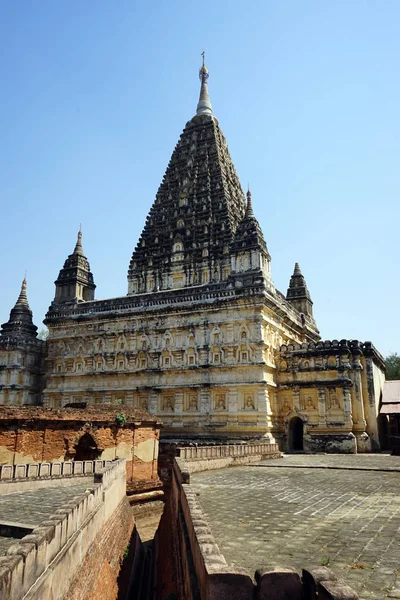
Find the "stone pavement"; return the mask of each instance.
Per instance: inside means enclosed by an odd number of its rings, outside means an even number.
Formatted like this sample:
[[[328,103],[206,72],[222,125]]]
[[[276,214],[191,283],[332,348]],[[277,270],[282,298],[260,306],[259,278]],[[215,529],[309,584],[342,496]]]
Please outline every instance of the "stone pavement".
[[[69,486],[46,488],[33,491],[26,491],[0,495],[0,523],[18,523],[28,527],[35,528],[44,520],[74,497],[82,493],[92,485],[86,482]],[[11,545],[18,542],[18,539],[7,537],[0,537],[0,555],[4,554]]]
[[[193,474],[190,481],[199,494],[199,500],[221,551],[230,565],[245,567],[252,575],[257,568],[273,565],[303,567],[326,565],[357,591],[362,599],[380,600],[390,596],[390,591],[400,587],[400,472],[377,470],[389,468],[400,469],[400,458],[383,455],[293,455],[278,460],[264,461],[256,466],[236,467]]]

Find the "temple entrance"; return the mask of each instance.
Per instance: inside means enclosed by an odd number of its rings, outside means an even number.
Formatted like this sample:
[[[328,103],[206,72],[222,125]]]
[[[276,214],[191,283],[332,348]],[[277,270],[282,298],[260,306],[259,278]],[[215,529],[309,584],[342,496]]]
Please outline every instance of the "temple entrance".
[[[76,447],[76,452],[74,458],[75,461],[84,461],[95,460],[100,457],[100,452],[94,440],[90,434],[85,433],[80,439]]]
[[[303,422],[300,417],[294,417],[290,420],[289,427],[289,451],[303,451]]]

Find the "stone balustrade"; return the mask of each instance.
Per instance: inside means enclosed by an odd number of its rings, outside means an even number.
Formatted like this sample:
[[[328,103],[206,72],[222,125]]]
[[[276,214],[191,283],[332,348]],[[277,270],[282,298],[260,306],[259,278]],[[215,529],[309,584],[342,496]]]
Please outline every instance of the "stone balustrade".
[[[47,462],[20,464],[11,465],[11,464],[0,465],[0,482],[4,481],[9,482],[15,480],[33,479],[78,476],[78,475],[85,476],[92,475],[100,472],[107,467],[112,464],[111,460],[94,460],[90,461],[65,461]]]
[[[250,444],[233,444],[206,446],[192,446],[181,448],[179,448],[179,457],[186,460],[213,458],[240,457],[264,455],[268,455],[274,453],[279,453],[279,449],[278,444],[262,443],[252,443]]]
[[[125,500],[126,480],[126,471],[125,458],[114,461],[87,461],[75,464],[76,475],[84,474],[85,465],[95,471],[93,484],[87,491],[71,500],[51,515],[30,533],[8,549],[6,555],[2,557],[0,577],[0,598],[15,600],[51,597],[55,600],[63,600],[81,565],[83,559],[104,525],[113,514],[119,503]],[[28,465],[14,465],[13,476],[22,474],[28,478]],[[32,475],[32,469],[30,476],[49,477],[52,473],[50,465],[59,463],[41,463],[50,467],[37,475]],[[72,471],[67,470],[64,475],[72,475]],[[63,476],[56,468],[56,476]],[[17,468],[26,466],[26,471]],[[74,463],[60,463],[66,466]]]

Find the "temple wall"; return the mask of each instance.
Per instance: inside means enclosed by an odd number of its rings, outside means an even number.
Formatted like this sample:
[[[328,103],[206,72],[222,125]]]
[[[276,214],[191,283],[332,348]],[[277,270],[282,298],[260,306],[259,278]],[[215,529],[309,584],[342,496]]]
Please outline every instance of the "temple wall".
[[[291,438],[292,427],[295,417],[301,419],[303,432],[303,448],[307,451],[350,452],[366,452],[379,449],[377,419],[380,390],[384,380],[384,367],[383,360],[370,343],[361,344],[357,341],[323,342],[281,347],[278,369],[278,391],[272,402],[275,415],[273,433],[280,442],[282,449],[289,450],[294,448]]]
[[[299,341],[299,336],[262,303],[249,300],[221,304],[213,303],[211,307],[193,308],[175,312],[135,315],[113,314],[112,319],[98,316],[80,324],[65,322],[58,324],[49,323],[48,355],[46,371],[45,405],[56,407],[83,402],[92,405],[131,406],[145,408],[162,418],[166,435],[180,430],[187,434],[210,435],[269,435],[271,428],[270,390],[275,388],[275,355],[282,341]]]
[[[17,406],[28,405],[36,405],[41,403],[43,384],[44,361],[45,343],[38,340],[32,343],[8,346],[5,340],[0,340],[0,405],[13,405]]]

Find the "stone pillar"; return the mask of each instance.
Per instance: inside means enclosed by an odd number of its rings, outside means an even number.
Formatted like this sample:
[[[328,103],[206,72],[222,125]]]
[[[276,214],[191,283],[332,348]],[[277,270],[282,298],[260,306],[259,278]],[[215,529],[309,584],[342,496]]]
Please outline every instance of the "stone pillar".
[[[237,424],[238,420],[238,391],[235,387],[234,389],[229,389],[227,393],[227,397],[228,419],[228,424],[233,425]]]
[[[174,418],[173,427],[183,427],[182,415],[183,409],[183,403],[184,393],[181,391],[176,391],[175,393],[174,412]]]
[[[200,394],[200,411],[202,415],[211,413],[211,394],[209,389],[201,389]]]
[[[319,426],[324,428],[327,426],[326,417],[326,393],[325,388],[318,388],[318,400],[319,422]]]
[[[365,362],[365,368],[363,371],[361,376],[363,385],[363,403],[366,422],[366,429],[371,441],[374,450],[379,450],[380,447],[377,418],[378,410],[378,405],[375,397],[374,372],[373,361],[371,357],[366,357]]]
[[[152,390],[149,395],[149,400],[148,409],[151,414],[157,414],[158,410],[159,401],[160,392],[158,391]]]
[[[361,351],[357,347],[358,342],[354,342],[353,361],[352,369],[349,374],[353,382],[352,398],[353,428],[353,433],[355,434],[357,442],[357,452],[367,452],[371,450],[371,443],[368,435],[366,432],[366,422],[364,412],[364,406],[362,388],[362,380],[361,375],[362,367],[360,359]]]
[[[127,391],[125,397],[125,401],[128,406],[132,407],[134,403],[133,392],[134,391]]]
[[[350,388],[346,387],[347,388],[343,388],[343,396],[344,414],[344,418],[346,427],[351,431],[353,427],[353,422],[351,408],[351,393]]]
[[[295,387],[294,389],[293,387],[293,395],[292,393],[293,401],[293,408],[295,412],[301,411],[300,410],[300,392],[299,388]]]
[[[275,443],[275,439],[272,433],[272,419],[271,421],[272,413],[268,388],[266,387],[257,391],[255,401],[255,407],[258,412],[258,419],[257,424],[258,426],[266,429],[265,438],[270,443]]]
[[[350,377],[353,382],[352,397],[352,410],[354,426],[353,425],[354,430],[365,431],[366,423],[364,415],[363,398],[362,391],[361,370],[361,366],[354,365],[353,369],[350,373]]]

